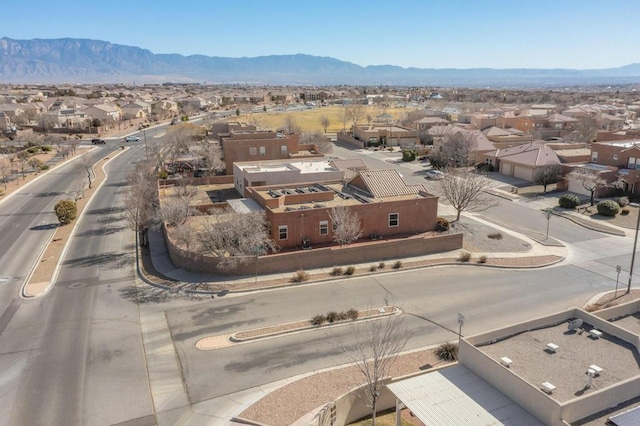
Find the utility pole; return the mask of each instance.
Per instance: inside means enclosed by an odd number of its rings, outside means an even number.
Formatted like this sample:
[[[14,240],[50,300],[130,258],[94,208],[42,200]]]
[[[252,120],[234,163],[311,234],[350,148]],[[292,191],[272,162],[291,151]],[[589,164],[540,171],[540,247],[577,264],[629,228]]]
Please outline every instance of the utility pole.
[[[629,274],[629,278],[628,283],[626,294],[630,293],[632,278],[636,252],[638,238],[638,234],[640,226],[640,209],[639,207],[637,214],[638,212],[638,216],[636,225],[634,242],[631,262]]]

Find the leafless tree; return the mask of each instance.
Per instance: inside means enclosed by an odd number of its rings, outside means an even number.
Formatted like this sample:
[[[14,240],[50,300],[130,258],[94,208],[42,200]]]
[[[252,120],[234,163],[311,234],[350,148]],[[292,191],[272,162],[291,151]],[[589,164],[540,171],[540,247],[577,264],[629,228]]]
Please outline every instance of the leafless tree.
[[[81,141],[79,139],[71,138],[67,141],[69,147],[71,151],[71,154],[74,155],[76,154],[77,147],[79,146]]]
[[[595,119],[591,117],[582,117],[575,123],[574,128],[575,134],[574,138],[576,142],[589,143],[593,142],[595,140],[597,132],[597,127]]]
[[[364,116],[366,112],[365,106],[361,104],[350,104],[344,107],[348,118],[352,123],[352,124],[357,125],[359,121],[361,121]]]
[[[597,190],[606,186],[607,182],[601,178],[596,170],[580,167],[575,169],[567,176],[571,179],[575,179],[582,185],[584,189],[590,192],[590,205],[594,207],[594,197]]]
[[[27,150],[19,152],[16,156],[13,157],[13,161],[18,167],[22,175],[23,179],[23,181],[26,177],[26,173],[27,169],[29,166],[29,155],[27,151],[25,151]]]
[[[383,319],[369,321],[359,324],[351,324],[349,334],[351,342],[339,344],[343,351],[366,381],[364,393],[367,405],[372,409],[372,418],[374,426],[376,421],[377,404],[385,384],[385,379],[390,377],[392,367],[398,356],[404,349],[410,336],[405,327],[400,316],[389,316]]]
[[[78,181],[73,187],[72,191],[71,189],[71,194],[72,194],[74,198],[74,202],[76,202],[82,198],[83,198],[85,194],[84,193],[85,189],[84,182],[80,181]]]
[[[300,144],[310,144],[315,145],[318,151],[323,154],[330,154],[333,150],[333,143],[322,133],[318,131],[313,132],[308,132],[302,133],[300,140]]]
[[[191,245],[195,240],[197,236],[196,230],[187,222],[182,224],[175,227],[175,237],[178,244],[185,246],[186,250],[188,251]]]
[[[41,169],[42,161],[39,159],[35,157],[31,157],[28,162],[29,165],[34,173],[38,173]]]
[[[215,175],[225,170],[226,165],[222,158],[223,156],[222,148],[218,142],[211,143],[206,140],[200,144],[200,155],[202,159],[202,165],[207,171],[208,175]]]
[[[278,247],[267,231],[267,223],[263,213],[237,213],[230,209],[215,209],[198,232],[197,241],[202,252],[214,255],[218,258],[218,268],[223,269],[230,269],[246,263],[255,257],[277,251]]]
[[[165,198],[161,205],[160,212],[161,220],[169,226],[179,226],[184,224],[189,216],[194,215],[193,202],[198,193],[198,188],[194,186],[181,183],[174,188],[173,194]]]
[[[465,169],[446,168],[444,178],[440,181],[444,196],[457,211],[456,221],[460,220],[461,211],[480,211],[485,210],[496,205],[494,201],[485,194],[485,190],[489,189],[491,185],[490,181],[484,174],[476,172],[471,172]]]
[[[145,246],[148,244],[147,237],[149,229],[157,225],[156,203],[157,197],[157,186],[155,174],[151,168],[145,167],[136,167],[127,175],[127,180],[130,186],[125,198],[125,216],[131,229],[138,233],[140,245]]]
[[[0,176],[2,179],[5,190],[7,189],[7,186],[8,180],[11,175],[11,165],[10,163],[7,159],[4,158],[0,159]]]
[[[360,219],[357,213],[344,206],[338,206],[333,208],[328,212],[333,226],[333,231],[334,241],[343,247],[359,239],[362,235],[363,231]]]
[[[294,133],[300,133],[301,130],[295,119],[290,115],[286,115],[283,121],[283,129],[285,133],[293,134]]]
[[[174,126],[170,133],[167,137],[165,146],[161,149],[165,150],[165,156],[173,161],[183,155],[189,152],[191,146],[195,145],[195,137],[198,132],[197,126],[188,123],[184,123],[177,126]]]
[[[319,118],[319,121],[322,127],[325,134],[327,133],[327,130],[330,124],[331,123],[329,118],[327,116],[323,115]]]
[[[340,114],[340,118],[343,125],[343,131],[346,131],[346,124],[348,123],[350,118],[349,113],[346,106],[343,106],[343,107]]]
[[[536,168],[533,178],[533,182],[537,184],[543,186],[543,193],[546,194],[548,185],[553,184],[559,182],[562,178],[563,174],[563,170],[561,165],[557,164],[551,164]]]
[[[448,167],[467,167],[472,161],[470,158],[471,154],[476,147],[477,143],[475,136],[472,132],[464,131],[454,132],[450,130],[443,134],[441,145],[442,150],[435,152],[432,156],[432,163],[437,162],[441,163],[441,166]],[[438,128],[436,132],[441,131]]]
[[[86,173],[88,181],[88,188],[91,189],[93,181],[95,174],[93,168],[93,163],[88,155],[84,155],[78,162],[76,165],[77,169],[83,173]]]

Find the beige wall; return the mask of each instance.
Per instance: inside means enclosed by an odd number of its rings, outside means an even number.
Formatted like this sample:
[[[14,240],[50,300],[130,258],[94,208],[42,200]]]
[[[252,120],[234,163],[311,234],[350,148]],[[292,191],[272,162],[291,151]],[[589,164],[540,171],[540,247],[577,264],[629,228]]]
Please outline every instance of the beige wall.
[[[364,244],[356,244],[341,248],[336,246],[306,250],[299,250],[281,253],[260,257],[257,271],[262,274],[293,272],[299,269],[308,270],[312,269],[404,258],[414,256],[446,252],[462,248],[462,233],[456,234],[437,234],[431,237],[417,236],[394,240],[371,241]],[[176,267],[204,274],[220,274],[215,257],[187,251],[177,247],[174,241],[166,238],[169,255],[171,260]],[[229,275],[251,275],[255,273],[255,264],[253,256],[247,263],[234,270],[223,272]]]

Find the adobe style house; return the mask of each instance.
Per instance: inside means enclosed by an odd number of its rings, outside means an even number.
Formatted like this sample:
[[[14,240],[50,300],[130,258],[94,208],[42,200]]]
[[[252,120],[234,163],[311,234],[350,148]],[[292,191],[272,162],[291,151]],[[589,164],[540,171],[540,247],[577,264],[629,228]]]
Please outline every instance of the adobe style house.
[[[366,169],[365,165],[361,159],[345,160],[337,160],[322,158],[311,158],[296,161],[284,160],[241,162],[234,162],[233,167],[234,185],[239,194],[246,197],[245,188],[252,187],[278,185],[292,185],[310,182],[343,181],[346,177],[352,178],[356,171]]]
[[[329,214],[331,209],[338,206],[346,207],[360,218],[364,238],[375,239],[434,231],[436,227],[438,197],[429,193],[423,185],[407,185],[396,170],[364,170],[359,172],[347,183],[335,182],[302,184],[286,186],[279,185],[246,188],[245,193],[265,210],[267,221],[271,226],[271,236],[281,248],[285,249],[310,247],[332,243],[334,239],[333,228]]]
[[[233,173],[233,163],[237,162],[300,158],[315,157],[322,157],[323,155],[317,152],[316,147],[312,145],[301,145],[299,142],[299,135],[295,134],[290,134],[278,133],[271,131],[240,131],[234,130],[227,134],[218,134],[222,147],[224,160],[226,165],[227,174]]]
[[[619,140],[621,141],[599,142],[591,143],[591,163],[617,169],[617,176],[625,183],[624,191],[634,195],[640,194],[640,163],[640,140]]]
[[[387,146],[393,146],[412,145],[417,142],[417,133],[415,129],[401,126],[390,123],[388,124],[358,125],[352,125],[353,138],[363,142],[365,147],[369,144],[381,144]]]

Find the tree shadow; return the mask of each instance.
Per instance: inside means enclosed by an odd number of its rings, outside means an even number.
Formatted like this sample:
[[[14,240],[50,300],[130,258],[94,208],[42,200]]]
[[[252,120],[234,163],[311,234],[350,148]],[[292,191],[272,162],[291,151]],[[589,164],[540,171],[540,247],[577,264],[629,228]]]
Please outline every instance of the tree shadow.
[[[86,214],[91,215],[105,215],[124,212],[125,211],[124,207],[109,207],[111,208],[96,209],[87,211]]]
[[[96,229],[92,229],[78,234],[78,236],[82,237],[103,236],[114,234],[121,231],[127,227],[122,226],[120,227],[112,226],[109,226]]]
[[[88,256],[67,260],[63,264],[67,266],[76,266],[80,267],[99,266],[111,269],[121,269],[127,267],[131,267],[134,261],[132,253],[115,253],[104,253],[97,255]]]
[[[50,197],[59,196],[65,194],[67,194],[63,192],[40,192],[42,193],[37,193],[33,195],[36,197]]]
[[[100,219],[95,221],[97,223],[106,224],[121,221],[124,217],[120,215],[118,216],[111,216]]]
[[[51,223],[49,224],[39,225],[29,228],[31,230],[37,231],[55,229],[57,228],[61,225],[58,223]]]

